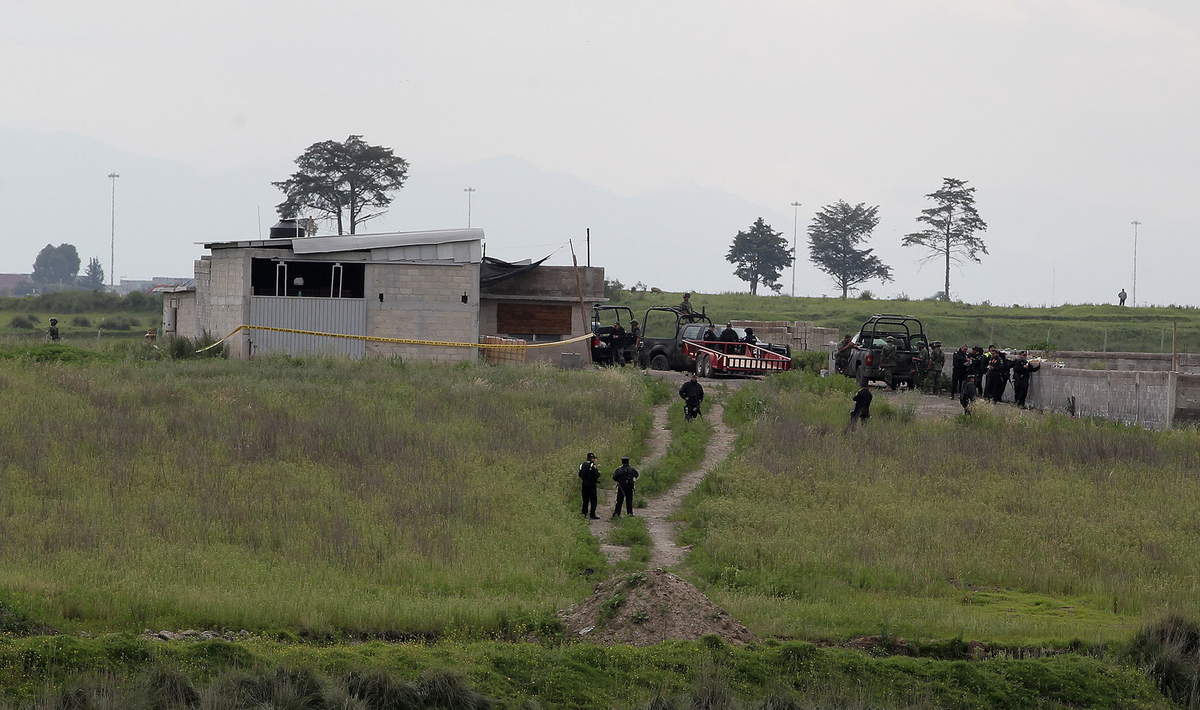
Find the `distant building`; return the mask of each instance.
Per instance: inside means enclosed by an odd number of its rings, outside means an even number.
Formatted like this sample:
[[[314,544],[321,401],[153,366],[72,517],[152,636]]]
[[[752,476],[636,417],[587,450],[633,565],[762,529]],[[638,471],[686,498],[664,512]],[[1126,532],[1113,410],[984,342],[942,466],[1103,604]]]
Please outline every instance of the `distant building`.
[[[164,295],[163,330],[165,335],[223,337],[242,324],[385,338],[478,343],[482,336],[497,335],[535,341],[554,341],[588,332],[592,305],[603,301],[603,268],[542,266],[540,261],[512,264],[482,257],[483,229],[463,229],[338,236],[292,237],[294,230],[271,229],[274,238],[206,243],[209,253],[195,263],[195,278],[187,283],[154,289]],[[475,359],[475,349],[345,339],[247,329],[226,341],[231,357],[244,358],[267,353],[397,356],[453,361]],[[558,359],[568,350],[587,358],[588,342],[534,352],[530,358]]]
[[[134,279],[121,279],[115,288],[115,292],[119,295],[123,296],[135,292],[150,293],[159,287],[168,286],[177,286],[191,280],[189,277],[154,277],[148,280]]]
[[[31,281],[31,274],[0,274],[0,296],[12,296],[20,285]]]

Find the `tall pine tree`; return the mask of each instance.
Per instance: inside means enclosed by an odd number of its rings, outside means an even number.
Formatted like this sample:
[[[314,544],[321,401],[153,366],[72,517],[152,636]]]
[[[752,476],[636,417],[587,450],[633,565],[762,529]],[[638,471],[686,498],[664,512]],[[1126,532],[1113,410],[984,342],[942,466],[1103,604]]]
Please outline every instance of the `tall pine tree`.
[[[814,217],[808,228],[811,261],[822,271],[830,275],[841,290],[843,299],[861,283],[874,279],[890,282],[892,270],[873,254],[873,249],[862,249],[857,246],[869,239],[878,222],[878,206],[868,206],[863,203],[851,206],[842,199],[835,203],[823,207]]]
[[[782,236],[782,232],[776,232],[760,217],[754,222],[749,231],[739,231],[735,237],[726,256],[727,261],[735,265],[734,274],[740,279],[749,282],[751,294],[757,294],[758,285],[762,283],[778,293],[782,285],[777,281],[783,269],[792,264],[794,257],[786,239]]]
[[[926,229],[903,236],[902,246],[922,246],[930,252],[923,260],[944,259],[944,300],[950,300],[950,263],[961,263],[964,259],[980,263],[979,253],[988,254],[987,246],[975,233],[986,231],[987,225],[978,214],[974,204],[975,187],[967,187],[965,180],[946,177],[939,191],[925,195],[935,203],[933,207],[923,210],[916,220],[926,225]]]

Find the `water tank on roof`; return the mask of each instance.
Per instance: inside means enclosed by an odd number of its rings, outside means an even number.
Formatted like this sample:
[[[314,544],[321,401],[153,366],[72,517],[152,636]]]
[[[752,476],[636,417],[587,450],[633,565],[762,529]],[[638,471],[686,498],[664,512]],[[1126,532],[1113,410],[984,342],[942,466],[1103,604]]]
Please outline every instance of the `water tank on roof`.
[[[308,236],[308,229],[312,220],[304,219],[300,219],[284,218],[269,229],[269,237],[272,239],[283,238],[302,238]]]

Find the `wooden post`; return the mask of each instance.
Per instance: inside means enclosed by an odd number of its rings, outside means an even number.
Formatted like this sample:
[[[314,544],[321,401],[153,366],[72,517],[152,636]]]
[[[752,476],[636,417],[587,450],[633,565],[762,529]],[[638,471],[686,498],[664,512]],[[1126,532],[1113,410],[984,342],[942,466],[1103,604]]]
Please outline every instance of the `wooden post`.
[[[581,335],[590,331],[587,314],[585,314],[581,275],[573,245],[573,241],[569,239],[569,242],[576,279],[581,319],[583,327]]]
[[[1172,325],[1172,371],[1178,371],[1178,355],[1177,332],[1177,323],[1173,318]]]

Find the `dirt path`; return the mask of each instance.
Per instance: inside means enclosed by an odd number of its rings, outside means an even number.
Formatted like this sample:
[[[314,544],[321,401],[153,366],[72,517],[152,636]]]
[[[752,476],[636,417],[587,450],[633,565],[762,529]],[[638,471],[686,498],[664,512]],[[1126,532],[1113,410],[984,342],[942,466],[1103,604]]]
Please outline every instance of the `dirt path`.
[[[707,475],[732,452],[735,438],[734,432],[723,423],[723,408],[719,404],[711,407],[705,417],[713,425],[713,433],[707,445],[704,458],[697,469],[686,474],[673,486],[648,502],[647,507],[637,512],[645,518],[652,544],[649,568],[654,569],[671,567],[680,563],[687,550],[676,543],[676,536],[681,523],[670,521],[670,517],[679,509],[685,497],[694,490]]]
[[[885,399],[891,404],[898,407],[910,406],[920,416],[926,417],[943,418],[955,417],[961,414],[963,410],[957,399],[951,399],[948,394],[938,396],[926,394],[916,391],[890,391],[886,388],[873,389],[873,393]]]
[[[612,527],[611,515],[615,500],[615,489],[601,489],[597,511],[600,519],[591,521],[591,531],[600,543],[601,550],[611,564],[628,559],[629,547],[607,544]],[[652,422],[649,435],[647,452],[641,461],[633,462],[636,467],[644,467],[663,458],[670,443],[670,431],[667,427],[668,421],[669,403],[654,408],[652,412]],[[611,471],[616,465],[601,468],[605,471]]]

